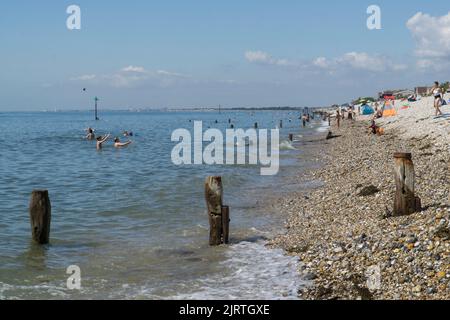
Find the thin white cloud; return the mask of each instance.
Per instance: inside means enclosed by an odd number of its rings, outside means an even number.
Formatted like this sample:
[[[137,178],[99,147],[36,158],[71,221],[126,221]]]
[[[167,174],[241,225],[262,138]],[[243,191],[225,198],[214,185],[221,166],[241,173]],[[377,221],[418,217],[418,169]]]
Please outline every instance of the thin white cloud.
[[[373,55],[363,52],[349,52],[340,57],[333,59],[327,59],[323,57],[318,58],[313,61],[313,65],[320,68],[325,69],[335,70],[339,69],[350,70],[360,70],[372,72],[399,71],[404,70],[408,67],[403,64],[397,64],[392,61],[388,57],[380,55]]]
[[[337,59],[336,62],[341,65],[345,66],[349,66],[355,69],[364,70],[373,72],[396,71],[402,70],[406,69],[407,65],[397,64],[395,63],[385,56],[377,55],[371,55],[367,53],[363,52],[350,52]]]
[[[286,59],[276,59],[274,58],[269,54],[265,52],[261,51],[246,51],[245,56],[246,60],[252,63],[264,64],[266,65],[287,66],[294,66],[298,64],[294,62]]]
[[[313,61],[313,65],[320,68],[328,68],[330,66],[330,62],[324,57],[319,57],[314,60]]]
[[[89,74],[87,75],[83,75],[71,78],[70,80],[75,81],[88,81],[96,79],[98,77],[94,74]]]
[[[305,70],[313,68],[318,68],[334,74],[338,71],[353,70],[360,70],[373,72],[396,71],[404,70],[408,67],[403,64],[399,64],[395,63],[386,56],[369,54],[364,52],[349,52],[340,57],[329,59],[325,57],[318,57],[309,62],[296,62],[284,59],[276,59],[266,52],[258,51],[249,51],[244,54],[248,62],[261,64],[291,67],[294,69],[300,69]]]
[[[141,73],[146,73],[146,72],[145,68],[131,65],[121,69],[122,72]]]
[[[90,75],[84,75],[71,78],[72,81],[95,81],[95,84],[111,86],[117,88],[126,88],[135,87],[141,85],[150,85],[168,87],[183,81],[187,81],[192,78],[190,76],[175,72],[170,72],[165,70],[149,71],[143,67],[130,65],[129,66],[122,68],[114,73],[109,74],[97,75],[92,74]]]
[[[188,78],[190,77],[190,76],[179,73],[166,71],[167,70],[159,70],[155,73],[157,73],[157,75],[168,77]]]
[[[450,12],[446,15],[438,17],[434,17],[428,14],[419,12],[409,19],[406,25],[410,31],[415,41],[416,47],[415,53],[418,58],[417,64],[419,68],[423,68],[436,67],[436,69],[442,68],[442,64],[450,65]]]
[[[136,75],[130,74],[118,73],[116,74],[110,75],[106,75],[102,78],[104,79],[107,85],[110,85],[117,88],[125,88],[132,87],[142,82],[148,78],[145,76]]]

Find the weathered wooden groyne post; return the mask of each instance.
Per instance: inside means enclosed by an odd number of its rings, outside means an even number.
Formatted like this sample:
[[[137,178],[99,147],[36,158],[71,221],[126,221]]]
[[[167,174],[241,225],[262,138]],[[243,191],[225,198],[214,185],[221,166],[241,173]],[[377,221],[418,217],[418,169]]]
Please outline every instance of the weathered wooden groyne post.
[[[36,190],[32,192],[29,207],[30,220],[32,235],[32,239],[37,243],[42,245],[49,243],[50,235],[51,213],[51,204],[47,190]]]
[[[293,142],[293,134],[289,134],[289,141],[292,142]]]
[[[230,214],[230,210],[229,206],[222,206],[222,239],[224,244],[229,244],[229,232]]]
[[[210,233],[209,242],[211,246],[217,246],[223,244],[228,244],[229,240],[229,233],[230,211],[228,206],[223,206],[223,194],[222,177],[208,177],[205,182],[205,198],[207,206],[210,229]]]
[[[395,171],[396,191],[394,205],[394,216],[398,216],[409,215],[422,210],[420,198],[415,196],[415,171],[411,153],[401,153],[399,152],[394,154],[395,162]]]
[[[280,120],[279,124],[279,128],[282,129],[283,127],[283,120]]]

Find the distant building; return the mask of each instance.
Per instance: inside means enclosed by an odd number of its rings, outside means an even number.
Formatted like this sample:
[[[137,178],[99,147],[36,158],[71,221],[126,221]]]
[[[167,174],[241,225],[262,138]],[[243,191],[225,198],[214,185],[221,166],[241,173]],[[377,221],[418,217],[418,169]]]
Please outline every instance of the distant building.
[[[408,89],[400,89],[396,90],[387,90],[379,93],[379,99],[385,99],[402,98],[406,98],[410,96],[415,94],[416,92],[412,90]]]
[[[423,86],[425,87],[416,87],[415,90],[415,94],[422,96],[428,95],[429,92],[431,88],[429,87]]]

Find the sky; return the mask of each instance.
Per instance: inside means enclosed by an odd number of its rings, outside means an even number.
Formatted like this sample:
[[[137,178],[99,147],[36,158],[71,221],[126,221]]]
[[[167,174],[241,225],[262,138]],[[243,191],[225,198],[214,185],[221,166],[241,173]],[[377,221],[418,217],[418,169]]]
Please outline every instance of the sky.
[[[17,0],[0,2],[0,111],[87,109],[92,108],[94,97],[98,96],[103,107],[120,109],[137,108],[210,107],[220,105],[227,107],[322,106],[349,101],[360,96],[374,96],[383,89],[410,88],[421,85],[431,85],[434,80],[445,81],[450,78],[450,2],[446,0],[371,0],[322,1],[266,0],[227,1],[207,0],[151,0],[116,1],[96,0],[50,0],[32,1]],[[66,22],[70,15],[66,11],[71,4],[81,8],[81,30],[68,30]],[[369,30],[367,7],[377,4],[381,10],[381,30]]]

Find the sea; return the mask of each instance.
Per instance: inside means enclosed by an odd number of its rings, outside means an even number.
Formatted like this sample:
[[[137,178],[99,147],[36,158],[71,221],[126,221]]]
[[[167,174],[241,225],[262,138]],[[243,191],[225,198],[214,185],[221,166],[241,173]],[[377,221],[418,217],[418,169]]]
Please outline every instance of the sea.
[[[275,300],[298,299],[297,291],[307,284],[298,273],[300,261],[278,249],[271,249],[266,245],[269,239],[285,232],[284,224],[287,217],[275,204],[280,197],[306,190],[310,187],[294,177],[303,171],[317,168],[319,164],[309,151],[312,141],[326,132],[328,124],[316,117],[303,129],[299,111],[227,111],[140,112],[118,111],[101,112],[99,121],[94,121],[92,112],[22,112],[0,113],[0,126],[3,138],[0,153],[0,299],[54,299],[58,300],[101,299],[151,300],[156,299],[200,299]],[[276,129],[281,119],[284,125],[280,130],[280,172],[274,176],[261,176],[259,165],[174,165],[170,157],[176,143],[171,140],[172,133],[177,129],[194,130],[194,121],[202,121],[204,130],[215,128],[224,132],[233,124],[235,128],[250,129],[257,121],[259,129]],[[207,176],[221,176],[223,180],[224,204],[229,205],[231,213],[230,244],[217,247],[209,247],[209,226],[204,195],[204,183]],[[48,190],[52,207],[50,244],[42,246],[32,243],[28,207],[32,190]],[[97,135],[111,134],[134,142],[126,148],[115,150],[110,139],[99,152],[94,141],[86,141],[84,130],[93,127]],[[68,286],[71,281],[70,265],[79,268],[79,289]],[[121,136],[125,130],[133,132],[133,136],[128,138]],[[290,133],[294,134],[294,142],[287,140]]]

